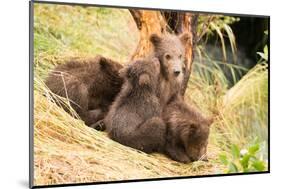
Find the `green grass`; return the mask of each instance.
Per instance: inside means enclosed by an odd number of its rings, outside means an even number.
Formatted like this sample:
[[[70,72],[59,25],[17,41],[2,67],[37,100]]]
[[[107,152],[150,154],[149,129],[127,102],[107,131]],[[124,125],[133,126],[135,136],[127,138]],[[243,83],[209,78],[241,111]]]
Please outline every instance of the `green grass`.
[[[268,72],[266,64],[259,64],[251,70],[247,70],[243,67],[210,59],[207,52],[200,51],[203,63],[195,62],[186,93],[186,100],[190,100],[205,113],[215,118],[211,131],[208,150],[210,162],[197,162],[187,165],[175,162],[159,154],[148,155],[121,145],[112,141],[103,133],[98,132],[85,126],[81,120],[74,119],[61,108],[54,104],[55,99],[67,104],[64,99],[52,94],[44,84],[44,79],[53,67],[72,57],[86,58],[100,54],[123,63],[127,62],[137,46],[139,36],[138,31],[129,12],[125,10],[75,6],[36,4],[35,9],[34,29],[35,107],[35,178],[36,184],[46,184],[127,179],[164,177],[171,176],[215,174],[224,173],[226,167],[218,160],[221,153],[231,156],[231,147],[235,145],[242,149],[247,149],[256,143],[260,144],[259,155],[267,160],[268,118]],[[227,78],[222,69],[228,69],[233,78]],[[237,81],[238,75],[248,72],[241,80]],[[131,159],[126,158],[127,154]],[[75,112],[71,111],[75,116]]]
[[[41,5],[35,5],[34,32],[35,61],[36,71],[39,69],[40,76],[45,76],[50,68],[68,58],[79,56],[80,57],[87,57],[99,54],[109,57],[121,62],[128,61],[129,57],[136,47],[138,41],[137,28],[135,27],[130,15],[127,10],[117,9],[105,9],[93,7],[84,8],[79,6],[68,6],[62,5],[58,6],[52,5]]]
[[[259,64],[251,70],[229,90],[229,88],[227,80],[220,70],[219,68],[209,68],[198,63],[194,63],[195,70],[192,75],[187,93],[188,97],[203,110],[207,111],[211,115],[215,116],[216,120],[212,127],[214,131],[211,136],[211,140],[223,150],[229,151],[231,144],[235,144],[241,147],[251,145],[256,140],[267,145],[268,133],[267,134],[268,126],[268,73],[266,64]],[[264,149],[264,156],[267,157],[267,149]]]

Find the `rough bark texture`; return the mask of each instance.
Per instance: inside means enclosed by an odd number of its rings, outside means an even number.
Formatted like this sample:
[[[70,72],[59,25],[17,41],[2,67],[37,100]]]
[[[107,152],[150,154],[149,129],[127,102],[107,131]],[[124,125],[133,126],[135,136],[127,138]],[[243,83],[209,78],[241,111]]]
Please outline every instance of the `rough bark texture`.
[[[183,33],[189,33],[190,35],[190,39],[188,43],[186,45],[186,71],[183,83],[183,87],[181,91],[181,93],[183,96],[185,92],[187,87],[188,81],[190,77],[194,56],[194,48],[196,45],[196,31],[197,25],[198,15],[197,15],[186,13],[184,17],[183,28]]]
[[[160,34],[166,32],[166,23],[164,19],[159,11],[154,11],[140,10],[138,11],[136,10],[132,10],[130,11],[135,21],[137,26],[140,30],[140,40],[136,50],[134,54],[132,55],[131,59],[134,60],[136,59],[145,57],[152,49],[152,45],[149,40],[149,36],[153,33]]]
[[[183,33],[184,27],[183,29],[184,23],[184,21],[185,13],[180,12],[166,11],[162,11],[161,13],[164,17],[167,23],[167,31],[172,32],[170,33],[175,33],[177,35]]]
[[[154,33],[159,34],[171,33],[174,34],[179,35],[183,33],[187,33],[190,34],[190,39],[186,46],[186,71],[183,84],[183,87],[180,94],[184,95],[190,75],[192,68],[193,59],[194,55],[194,48],[196,41],[196,31],[198,15],[194,14],[180,12],[166,11],[158,11],[136,10],[130,10],[131,15],[134,19],[137,26],[140,31],[140,40],[135,52],[131,58],[133,60],[144,57],[152,51],[152,46],[149,40],[149,36]]]

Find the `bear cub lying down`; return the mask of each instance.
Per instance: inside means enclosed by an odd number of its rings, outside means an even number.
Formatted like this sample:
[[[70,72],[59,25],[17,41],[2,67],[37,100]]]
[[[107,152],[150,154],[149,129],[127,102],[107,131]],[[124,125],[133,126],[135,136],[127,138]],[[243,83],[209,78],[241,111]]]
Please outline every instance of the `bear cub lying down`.
[[[46,84],[52,92],[62,97],[68,98],[72,107],[84,121],[86,125],[90,126],[94,123],[103,118],[108,111],[108,108],[119,92],[121,88],[123,81],[119,76],[119,71],[122,67],[122,65],[108,58],[97,56],[93,59],[86,59],[84,60],[74,59],[56,67],[53,71],[50,72],[45,82]],[[68,107],[64,107],[66,111],[68,111]]]
[[[189,104],[184,101],[182,96],[176,96],[173,100],[168,103],[166,108],[164,109],[162,117],[166,124],[167,130],[165,152],[168,156],[175,160],[180,162],[187,163],[199,160],[207,161],[207,155],[206,157],[210,127],[213,121],[212,118],[207,118],[204,116],[196,109]]]
[[[159,36],[154,34],[150,38],[154,48],[151,57],[144,60],[138,61],[123,69],[123,66],[117,62],[110,59],[99,56],[91,60],[73,60],[63,65],[57,66],[48,76],[46,80],[46,84],[52,92],[69,99],[71,105],[85,123],[87,125],[99,130],[106,129],[112,139],[126,145],[143,151],[148,153],[153,152],[161,152],[166,154],[174,160],[186,163],[197,160],[203,156],[206,152],[207,143],[211,121],[205,118],[202,114],[185,103],[180,94],[179,89],[184,92],[186,87],[183,80],[187,79],[185,67],[184,48],[183,44],[186,44],[189,36],[183,35],[179,37],[175,36]],[[119,70],[122,70],[121,77],[119,75]],[[160,60],[160,72],[158,67]]]
[[[104,120],[108,134],[114,140],[124,145],[149,153],[159,151],[157,152],[163,151],[165,142],[166,127],[161,117],[160,118],[162,109],[160,105],[160,100],[157,95],[159,87],[160,71],[160,61],[156,58],[136,61],[120,71],[120,76],[124,78],[124,83],[120,92],[113,103],[107,115]]]
[[[110,108],[109,112],[103,121],[110,138],[124,145],[149,153],[156,152],[160,152],[179,162],[188,163],[199,160],[206,160],[206,154],[208,141],[209,131],[212,120],[205,118],[199,111],[188,104],[186,104],[181,95],[176,95],[171,98],[164,109],[160,104],[160,97],[162,92],[159,83],[161,83],[160,70],[161,65],[157,58],[136,61],[119,72],[124,81],[121,91]]]

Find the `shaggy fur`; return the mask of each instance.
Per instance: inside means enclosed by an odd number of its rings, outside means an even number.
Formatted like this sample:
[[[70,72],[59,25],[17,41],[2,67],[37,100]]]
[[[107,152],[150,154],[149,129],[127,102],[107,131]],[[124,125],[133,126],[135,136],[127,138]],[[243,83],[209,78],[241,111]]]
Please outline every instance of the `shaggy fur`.
[[[156,34],[152,34],[150,37],[150,41],[152,42],[153,46],[153,51],[152,56],[157,57],[160,61],[161,63],[167,67],[169,67],[170,68],[165,70],[171,70],[174,74],[178,83],[183,84],[188,76],[187,77],[186,66],[187,62],[186,57],[186,51],[185,47],[187,43],[190,39],[189,33],[185,33],[180,36],[172,35],[168,34],[160,36]],[[186,86],[181,86],[181,90],[186,89]]]
[[[124,78],[124,83],[122,89],[111,107],[109,112],[104,121],[106,126],[106,130],[112,139],[124,145],[149,153],[156,151],[162,151],[164,146],[165,140],[166,128],[164,123],[160,116],[161,116],[161,111],[160,100],[156,93],[159,89],[159,83],[161,79],[160,70],[160,64],[157,58],[137,61],[120,71],[120,75]]]
[[[179,37],[172,35],[159,36],[155,34],[150,36],[150,40],[153,45],[153,50],[146,60],[138,61],[127,67],[122,69],[122,65],[109,59],[99,56],[92,60],[84,61],[72,61],[57,67],[50,73],[46,81],[47,86],[55,93],[70,100],[72,106],[86,124],[100,130],[106,129],[112,139],[117,141],[125,145],[138,149],[148,153],[157,151],[165,153],[174,160],[186,163],[197,160],[203,156],[206,152],[207,143],[209,134],[209,129],[211,122],[195,109],[184,102],[180,94],[180,90],[185,87],[181,85],[186,77],[185,45],[189,39],[188,35],[184,34]],[[111,104],[112,105],[108,114],[107,113]],[[160,61],[160,65],[157,69],[159,63],[157,59]]]
[[[166,140],[165,153],[173,159],[177,161],[187,163],[201,159],[202,160],[207,160],[206,155],[209,133],[210,126],[212,122],[212,119],[206,118],[196,109],[189,105],[185,103],[181,96],[178,96],[174,99],[173,99],[168,103],[166,108],[165,108],[162,116],[167,126],[167,136]]]
[[[167,35],[159,36],[155,34],[150,35],[150,40],[153,45],[153,50],[150,55],[148,55],[147,59],[151,59],[154,57],[158,58],[160,62],[161,68],[160,74],[163,78],[159,83],[160,87],[158,91],[157,97],[158,95],[160,99],[160,104],[162,108],[164,107],[171,97],[179,93],[184,76],[185,70],[185,52],[184,45],[188,39],[186,34],[181,35],[180,37],[173,35]],[[92,125],[92,127],[98,130],[105,130],[105,125],[102,119],[95,124]],[[161,94],[159,92],[162,91]]]
[[[123,81],[118,75],[119,69],[121,69],[122,65],[110,59],[98,56],[93,59],[83,60],[74,60],[70,61],[65,64],[57,66],[48,76],[45,83],[51,91],[60,96],[68,98],[72,107],[85,122],[86,125],[90,125],[103,118],[107,112],[109,107],[113,101],[115,97],[119,92],[121,88]]]

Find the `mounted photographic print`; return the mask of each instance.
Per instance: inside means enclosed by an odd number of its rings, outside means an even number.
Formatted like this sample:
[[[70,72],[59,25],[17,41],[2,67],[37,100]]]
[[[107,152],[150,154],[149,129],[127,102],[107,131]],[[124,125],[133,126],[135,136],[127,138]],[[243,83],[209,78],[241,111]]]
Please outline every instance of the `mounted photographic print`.
[[[136,181],[143,180],[156,180],[259,173],[269,173],[269,28],[270,21],[268,16],[215,13],[144,8],[35,1],[30,3],[30,187],[44,187]]]

